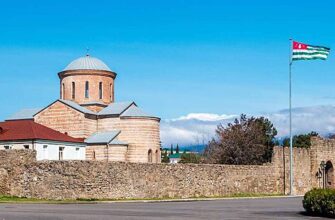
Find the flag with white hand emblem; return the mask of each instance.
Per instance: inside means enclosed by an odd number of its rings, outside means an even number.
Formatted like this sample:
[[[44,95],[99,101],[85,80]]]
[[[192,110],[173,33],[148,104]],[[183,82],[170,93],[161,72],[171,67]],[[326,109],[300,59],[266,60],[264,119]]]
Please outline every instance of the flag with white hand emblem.
[[[299,42],[293,41],[292,56],[292,61],[303,60],[310,60],[319,59],[326,60],[329,54],[330,50],[330,48],[321,46],[315,46],[304,44]]]

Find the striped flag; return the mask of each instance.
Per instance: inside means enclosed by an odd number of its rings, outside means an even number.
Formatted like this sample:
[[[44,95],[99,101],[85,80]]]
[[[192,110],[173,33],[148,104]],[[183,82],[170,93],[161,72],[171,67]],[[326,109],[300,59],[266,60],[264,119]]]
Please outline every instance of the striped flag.
[[[293,41],[292,57],[292,61],[301,60],[310,60],[319,59],[326,60],[329,54],[330,50],[330,48],[321,46],[315,46],[304,44],[299,42]]]

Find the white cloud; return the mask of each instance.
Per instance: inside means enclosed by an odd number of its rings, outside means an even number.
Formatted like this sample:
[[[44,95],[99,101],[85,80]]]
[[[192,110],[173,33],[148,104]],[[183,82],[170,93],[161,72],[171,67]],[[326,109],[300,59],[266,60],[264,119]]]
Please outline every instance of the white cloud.
[[[173,119],[162,120],[161,127],[161,137],[163,145],[166,146],[173,144],[187,145],[207,143],[207,141],[214,137],[217,125],[221,123],[225,126],[228,122],[232,122],[234,118],[238,117],[239,114],[234,115],[202,113],[190,113],[188,115]],[[292,110],[293,126],[293,133],[297,134],[300,133],[306,133],[312,131],[312,130],[324,135],[331,133],[335,133],[335,106],[313,106],[309,107],[295,108]],[[289,130],[289,117],[288,110],[281,110],[281,111],[270,113],[265,113],[254,116],[259,116],[263,115],[271,120],[278,131],[278,137],[288,136]]]
[[[230,115],[222,114],[222,115],[207,113],[191,113],[185,116],[182,116],[178,118],[174,119],[171,119],[171,121],[186,120],[191,120],[193,119],[203,121],[218,121],[227,119],[231,119],[236,117],[236,115]]]

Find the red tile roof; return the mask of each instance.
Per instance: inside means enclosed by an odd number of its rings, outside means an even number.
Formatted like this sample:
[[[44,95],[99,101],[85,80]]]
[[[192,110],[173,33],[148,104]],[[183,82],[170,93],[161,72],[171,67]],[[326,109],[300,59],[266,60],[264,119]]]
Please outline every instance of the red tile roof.
[[[72,137],[42,125],[34,122],[33,120],[17,120],[15,121],[10,121],[0,122],[0,141],[28,140],[50,140],[55,141],[68,142],[83,143],[83,139],[75,138]]]

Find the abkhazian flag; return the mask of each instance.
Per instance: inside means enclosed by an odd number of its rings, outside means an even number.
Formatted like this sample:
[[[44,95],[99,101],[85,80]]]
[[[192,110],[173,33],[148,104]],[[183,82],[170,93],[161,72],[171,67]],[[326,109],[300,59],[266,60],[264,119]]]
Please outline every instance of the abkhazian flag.
[[[304,44],[299,42],[293,41],[292,57],[292,61],[303,60],[310,60],[319,59],[326,60],[329,54],[330,50],[330,48],[321,46],[315,46]]]

